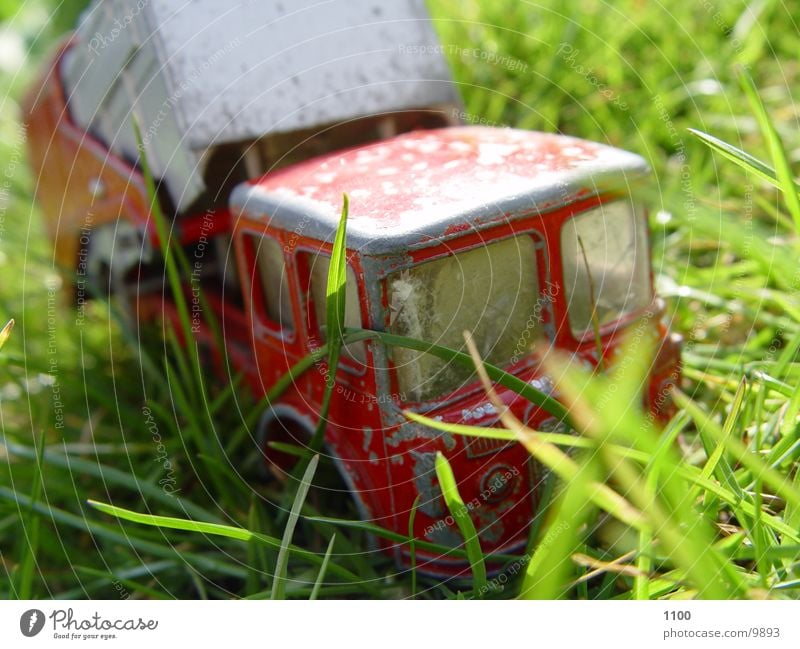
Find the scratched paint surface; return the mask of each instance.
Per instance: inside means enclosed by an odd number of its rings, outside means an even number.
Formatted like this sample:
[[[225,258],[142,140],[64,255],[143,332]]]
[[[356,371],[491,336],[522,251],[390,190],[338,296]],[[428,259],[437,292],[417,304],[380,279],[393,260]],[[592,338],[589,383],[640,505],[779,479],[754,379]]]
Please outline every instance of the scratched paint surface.
[[[480,127],[457,127],[408,133],[381,143],[327,155],[269,174],[251,182],[257,187],[284,198],[306,202],[322,214],[339,214],[342,192],[347,191],[351,198],[350,226],[379,235],[424,228],[432,223],[472,209],[477,205],[503,205],[511,198],[563,186],[566,192],[575,194],[576,178],[583,181],[583,191],[592,189],[592,179],[613,170],[639,175],[646,167],[640,157],[604,145],[553,134]],[[562,204],[575,196],[558,195],[557,202]]]

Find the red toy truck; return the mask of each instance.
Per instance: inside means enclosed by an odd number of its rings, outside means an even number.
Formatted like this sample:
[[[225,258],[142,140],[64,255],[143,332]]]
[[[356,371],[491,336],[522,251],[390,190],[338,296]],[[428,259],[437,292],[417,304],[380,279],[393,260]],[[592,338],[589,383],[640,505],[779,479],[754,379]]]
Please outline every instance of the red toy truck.
[[[604,357],[611,358],[625,332],[640,325],[661,341],[646,396],[653,414],[664,417],[669,407],[666,395],[678,372],[679,344],[660,321],[663,307],[653,291],[645,210],[636,197],[636,187],[649,171],[639,156],[606,146],[563,136],[500,128],[452,126],[458,105],[420,3],[358,3],[323,18],[296,8],[290,16],[278,3],[250,3],[232,20],[253,25],[258,17],[244,15],[256,5],[296,36],[355,28],[385,43],[413,42],[434,55],[410,60],[394,46],[387,69],[400,71],[386,92],[343,109],[337,100],[316,115],[316,127],[293,120],[281,131],[280,120],[221,125],[215,137],[198,106],[182,107],[189,91],[170,104],[172,127],[163,137],[173,153],[154,151],[164,207],[173,218],[173,230],[195,263],[185,288],[190,301],[201,289],[223,324],[227,350],[209,349],[218,357],[224,353],[260,397],[294,364],[321,345],[327,271],[343,193],[349,193],[346,325],[396,333],[454,348],[463,348],[462,331],[471,330],[483,357],[546,392],[553,390],[531,351],[557,347],[588,366],[598,362],[591,315],[596,304]],[[176,318],[173,306],[164,302],[152,224],[135,153],[122,126],[137,111],[146,138],[158,102],[124,81],[143,58],[138,78],[167,85],[187,72],[153,64],[161,60],[174,66],[185,19],[172,32],[163,2],[150,2],[115,39],[102,38],[102,3],[96,4],[29,97],[26,108],[32,161],[39,178],[38,190],[64,271],[73,274],[79,307],[89,284],[104,284],[123,298],[136,298],[139,317]],[[413,501],[419,496],[416,536],[450,547],[462,541],[445,509],[433,466],[437,450],[451,462],[464,501],[478,503],[471,511],[484,551],[509,552],[522,548],[536,511],[541,475],[521,444],[449,436],[408,421],[401,412],[408,408],[445,421],[494,426],[499,419],[472,372],[429,355],[368,340],[345,347],[324,440],[365,519],[405,535]],[[318,420],[325,369],[313,368],[298,378],[280,400],[261,415],[258,438],[266,452],[269,439],[308,440]],[[362,92],[365,80],[376,79],[368,37],[356,39],[365,57],[351,56],[337,86],[292,107],[307,110],[337,93]],[[112,60],[122,67],[83,88],[89,46],[111,50],[130,37]],[[499,395],[522,420],[543,431],[563,424],[507,390]],[[418,551],[424,572],[449,576],[463,570],[464,562]],[[234,48],[239,58],[260,47],[259,60],[268,60],[272,50],[263,40]],[[199,312],[193,313],[194,334],[206,348],[214,344]],[[413,18],[413,34],[392,32],[402,21],[388,11]],[[213,11],[214,2],[192,2],[194,12]],[[165,146],[156,127],[149,147]],[[121,114],[119,90],[131,93]],[[237,107],[229,100],[225,107],[234,123]],[[398,562],[406,564],[405,548],[396,548]],[[215,94],[208,110],[218,116]],[[228,78],[227,93],[239,86]],[[253,179],[234,183],[243,172]],[[232,36],[243,26],[227,25]],[[317,65],[330,62],[323,51]]]

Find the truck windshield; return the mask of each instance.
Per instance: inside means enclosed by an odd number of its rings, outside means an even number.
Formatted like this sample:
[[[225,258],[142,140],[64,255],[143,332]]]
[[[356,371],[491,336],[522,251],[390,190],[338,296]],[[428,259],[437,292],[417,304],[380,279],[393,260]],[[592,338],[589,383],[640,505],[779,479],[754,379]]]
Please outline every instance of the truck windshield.
[[[465,349],[463,331],[471,331],[483,359],[497,365],[505,365],[526,352],[530,345],[541,333],[541,307],[536,311],[539,294],[535,244],[532,235],[522,235],[435,260],[391,275],[387,281],[391,332],[459,350]],[[416,402],[437,398],[456,390],[472,377],[474,372],[460,364],[448,363],[430,354],[395,347],[392,351],[401,400]]]
[[[611,323],[623,316],[646,306],[652,300],[645,218],[627,201],[618,201],[599,206],[570,219],[563,225],[561,239],[561,252],[565,293],[567,298],[571,330],[575,336],[581,336],[592,329],[592,304],[595,303],[599,327]]]

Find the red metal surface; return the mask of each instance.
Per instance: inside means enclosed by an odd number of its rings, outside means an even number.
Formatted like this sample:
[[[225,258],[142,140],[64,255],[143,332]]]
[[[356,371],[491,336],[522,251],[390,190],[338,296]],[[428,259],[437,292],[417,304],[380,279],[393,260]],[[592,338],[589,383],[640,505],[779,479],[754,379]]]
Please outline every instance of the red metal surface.
[[[176,226],[178,240],[184,245],[190,245],[202,241],[207,241],[219,235],[229,234],[231,230],[231,216],[229,210],[225,209],[208,210],[204,214],[186,216]],[[151,239],[154,243],[158,243],[157,234],[151,228]]]
[[[562,136],[506,129],[471,126],[412,132],[385,142],[329,154],[267,174],[250,182],[285,197],[307,199],[319,205],[320,211],[338,213],[341,206],[342,188],[346,188],[352,204],[350,223],[367,222],[377,233],[399,227],[409,229],[418,224],[423,225],[432,213],[453,213],[483,204],[493,196],[516,193],[520,187],[530,186],[532,176],[545,185],[555,183],[556,178],[580,166],[602,162],[612,149],[599,144]],[[555,206],[573,200],[575,196],[558,196]],[[450,229],[454,231],[469,225],[455,224]]]

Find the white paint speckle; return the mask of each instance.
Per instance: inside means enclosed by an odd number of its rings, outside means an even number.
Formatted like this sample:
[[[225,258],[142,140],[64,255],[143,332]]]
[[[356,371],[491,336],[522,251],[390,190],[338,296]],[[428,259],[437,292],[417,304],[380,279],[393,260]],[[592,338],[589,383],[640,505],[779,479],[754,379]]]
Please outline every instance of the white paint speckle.
[[[503,164],[507,157],[515,153],[519,149],[516,145],[489,143],[481,143],[479,147],[479,154],[476,161],[478,165],[483,165],[487,166]]]

